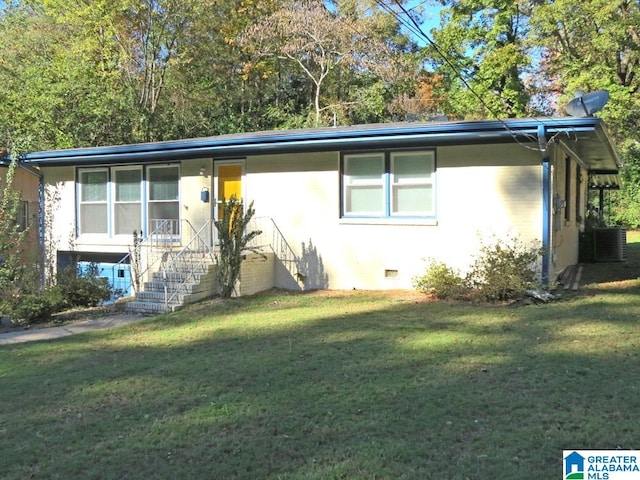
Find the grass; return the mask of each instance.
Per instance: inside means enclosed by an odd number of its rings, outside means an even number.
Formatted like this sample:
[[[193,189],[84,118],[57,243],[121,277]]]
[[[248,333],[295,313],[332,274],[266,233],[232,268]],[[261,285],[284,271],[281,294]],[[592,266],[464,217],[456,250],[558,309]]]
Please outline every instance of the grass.
[[[563,449],[639,449],[636,417],[640,407],[640,336],[636,325],[640,312],[640,236],[630,235],[628,264],[589,265],[584,275],[590,286],[556,303],[536,306],[483,306],[461,303],[429,302],[413,294],[385,294],[369,292],[275,293],[224,302],[208,302],[119,329],[0,348],[0,476],[4,479],[151,479],[198,478],[235,479],[516,479],[560,478]],[[606,280],[597,283],[599,269]]]

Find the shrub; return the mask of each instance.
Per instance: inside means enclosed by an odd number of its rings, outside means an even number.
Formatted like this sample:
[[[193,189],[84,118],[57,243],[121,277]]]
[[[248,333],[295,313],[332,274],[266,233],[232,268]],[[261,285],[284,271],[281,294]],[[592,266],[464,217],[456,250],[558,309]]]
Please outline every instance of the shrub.
[[[472,265],[467,278],[469,282],[477,292],[479,299],[486,301],[501,301],[522,297],[526,290],[539,286],[537,271],[538,262],[543,253],[541,246],[536,242],[528,244],[514,236],[503,239],[495,239],[490,243],[481,242],[481,248]]]
[[[431,258],[424,274],[413,277],[413,286],[419,291],[423,293],[430,293],[441,299],[451,299],[458,298],[466,292],[467,288],[465,280],[460,275],[457,271],[440,261],[432,259]]]
[[[222,218],[214,222],[218,234],[219,250],[216,256],[217,268],[216,273],[221,289],[221,296],[226,299],[232,296],[239,276],[244,252],[249,251],[258,253],[258,250],[249,246],[250,242],[262,233],[260,230],[246,231],[255,212],[252,201],[245,213],[242,201],[233,194],[228,201],[223,200],[224,205]]]
[[[98,267],[94,264],[90,264],[87,270],[84,273],[80,268],[70,267],[62,270],[58,273],[57,280],[57,286],[63,299],[64,305],[66,308],[82,306],[95,306],[110,299],[112,295],[112,289],[107,279],[99,276]]]
[[[21,323],[31,324],[48,319],[53,314],[63,309],[63,300],[57,287],[51,287],[39,293],[28,293],[16,298],[10,307],[10,314],[11,318]]]
[[[111,298],[112,290],[106,278],[99,277],[96,265],[92,263],[85,273],[74,267],[61,270],[57,277],[57,284],[40,291],[27,291],[23,289],[15,289],[12,296],[8,296],[0,303],[0,310],[16,321],[27,324],[45,320],[53,314],[72,307],[95,306]]]

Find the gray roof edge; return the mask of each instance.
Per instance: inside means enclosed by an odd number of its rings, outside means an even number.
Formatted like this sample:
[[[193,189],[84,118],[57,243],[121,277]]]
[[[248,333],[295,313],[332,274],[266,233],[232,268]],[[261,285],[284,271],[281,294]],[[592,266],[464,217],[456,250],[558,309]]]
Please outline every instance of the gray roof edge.
[[[123,163],[161,161],[169,159],[177,160],[218,155],[223,156],[277,153],[288,151],[322,151],[355,147],[364,145],[401,144],[408,142],[423,142],[460,141],[484,143],[493,139],[500,141],[530,139],[534,141],[538,127],[543,124],[548,135],[567,130],[592,130],[603,127],[601,119],[593,117],[578,118],[570,117],[539,118],[445,122],[378,124],[296,130],[285,130],[231,134],[209,137],[134,144],[78,148],[28,153],[22,156],[23,161],[41,166],[49,166],[117,162]],[[603,130],[604,139],[615,154],[608,141],[607,130]]]
[[[603,121],[599,119],[601,121],[597,123],[596,130],[602,141],[606,145],[609,152],[618,169],[622,166],[622,161],[621,161],[617,152],[611,142],[611,138],[605,125]]]

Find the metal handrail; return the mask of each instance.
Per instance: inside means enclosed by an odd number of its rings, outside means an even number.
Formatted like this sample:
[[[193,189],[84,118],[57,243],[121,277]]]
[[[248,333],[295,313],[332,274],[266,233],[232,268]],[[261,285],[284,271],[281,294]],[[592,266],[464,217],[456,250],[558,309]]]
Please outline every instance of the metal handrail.
[[[173,220],[152,220],[154,227],[151,233],[144,237],[143,238],[139,245],[140,249],[144,248],[149,250],[154,248],[154,242],[157,242],[157,236],[162,233],[166,233],[168,227]],[[112,271],[112,277],[114,280],[114,288],[115,286],[115,272],[127,264],[131,265],[131,260],[133,253],[131,250],[127,254],[111,267]],[[146,273],[158,262],[158,258],[153,262],[149,262],[149,255],[147,251],[147,255],[140,255],[146,267],[135,275],[138,279],[143,278]],[[125,282],[122,289],[123,292],[127,292],[138,282],[134,282],[134,272],[131,272],[129,283]],[[137,293],[137,288],[134,288],[135,292],[133,293]]]
[[[298,280],[299,274],[305,272],[299,272],[300,264],[300,260],[298,256],[291,247],[272,217],[253,217],[249,224],[249,230],[260,230],[262,233],[254,238],[250,244],[251,248],[270,247],[277,257],[285,266],[290,273]],[[271,232],[271,239],[268,238],[268,232]]]
[[[191,232],[195,232],[189,242],[176,253],[169,262],[162,270],[162,275],[164,291],[164,300],[165,308],[169,308],[170,303],[182,290],[185,284],[194,277],[199,265],[193,262],[190,262],[191,267],[182,283],[169,295],[167,283],[167,274],[172,271],[176,271],[175,267],[178,261],[182,259],[187,253],[200,253],[204,256],[208,255],[213,259],[212,255],[213,251],[212,246],[213,243],[212,238],[206,238],[203,233],[211,228],[211,221],[206,222],[197,232],[189,221],[185,219],[185,223],[190,226]]]

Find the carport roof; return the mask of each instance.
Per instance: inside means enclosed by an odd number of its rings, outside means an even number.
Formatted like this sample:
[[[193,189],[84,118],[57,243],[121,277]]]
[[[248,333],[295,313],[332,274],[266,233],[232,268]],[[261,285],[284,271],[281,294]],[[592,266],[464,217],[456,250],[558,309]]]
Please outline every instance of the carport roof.
[[[615,176],[619,167],[618,158],[602,120],[594,117],[578,118],[571,117],[555,118],[543,118],[523,119],[392,123],[277,131],[254,132],[148,143],[80,148],[26,153],[21,159],[26,163],[38,166],[54,166],[143,163],[212,157],[223,158],[270,154],[323,151],[339,151],[380,148],[424,147],[461,144],[520,143],[530,148],[553,143],[559,143],[586,168],[591,172],[602,171]]]

